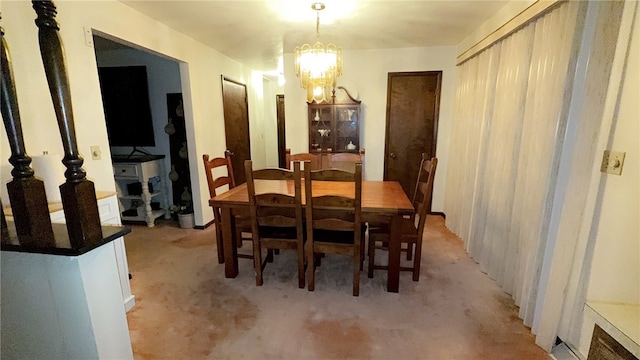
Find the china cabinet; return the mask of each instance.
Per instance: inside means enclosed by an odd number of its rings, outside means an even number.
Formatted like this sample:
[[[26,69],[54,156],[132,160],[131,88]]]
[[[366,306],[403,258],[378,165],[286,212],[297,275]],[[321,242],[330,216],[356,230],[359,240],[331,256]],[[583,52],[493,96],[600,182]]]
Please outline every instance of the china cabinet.
[[[322,152],[349,152],[358,153],[360,149],[360,140],[359,133],[361,117],[360,116],[360,107],[361,101],[354,99],[344,87],[337,87],[338,90],[342,90],[347,95],[344,100],[336,101],[336,94],[334,90],[331,100],[318,103],[314,101],[308,104],[309,138],[309,153]]]

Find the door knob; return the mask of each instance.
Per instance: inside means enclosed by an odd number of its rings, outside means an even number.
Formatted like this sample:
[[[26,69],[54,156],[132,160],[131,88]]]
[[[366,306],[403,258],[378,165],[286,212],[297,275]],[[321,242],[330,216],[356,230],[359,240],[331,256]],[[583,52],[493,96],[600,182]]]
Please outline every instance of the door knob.
[[[394,159],[398,158],[397,157],[395,153],[390,153],[390,155],[389,156]]]

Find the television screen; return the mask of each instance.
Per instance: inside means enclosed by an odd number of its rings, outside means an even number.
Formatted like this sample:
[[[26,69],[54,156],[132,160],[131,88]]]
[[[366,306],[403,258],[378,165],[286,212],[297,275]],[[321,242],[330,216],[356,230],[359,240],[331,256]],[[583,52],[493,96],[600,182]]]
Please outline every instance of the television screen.
[[[127,66],[123,67],[99,67],[98,71],[110,146],[155,146],[155,142],[153,130],[153,124],[150,107],[146,68],[145,66]]]

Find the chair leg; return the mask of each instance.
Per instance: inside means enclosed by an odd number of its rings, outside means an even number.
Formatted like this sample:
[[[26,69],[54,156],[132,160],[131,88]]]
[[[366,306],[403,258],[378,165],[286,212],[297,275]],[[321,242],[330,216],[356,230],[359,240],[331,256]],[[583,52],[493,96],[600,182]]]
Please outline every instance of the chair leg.
[[[364,266],[365,252],[366,242],[363,241],[360,246],[360,271],[362,271],[364,270]]]
[[[354,255],[355,257],[353,267],[354,265],[353,272],[354,270],[353,285],[353,296],[359,296],[360,274],[361,270],[360,268],[362,263],[361,260],[361,249],[360,251],[361,246],[354,249]]]
[[[253,243],[254,263],[254,268],[256,280],[256,286],[262,286],[263,284],[262,267],[262,259],[260,246],[259,241],[258,239],[254,239]]]
[[[373,278],[374,267],[375,261],[375,243],[376,242],[371,239],[369,239],[368,248],[368,276],[369,278]]]
[[[272,263],[274,258],[273,253],[274,255],[274,250],[270,249],[267,250],[267,255],[266,260],[268,263]]]
[[[315,283],[315,256],[312,242],[307,242],[306,246],[307,260],[308,261],[307,268],[307,273],[308,291],[314,291]]]
[[[216,224],[216,229],[215,234],[216,238],[217,252],[218,263],[223,265],[224,261],[224,245],[222,237],[222,230],[220,229],[218,224]]]
[[[298,242],[298,246],[296,250],[297,251],[298,261],[298,272],[299,288],[302,288],[301,289],[305,287],[305,276],[304,271],[305,273],[304,262],[304,246],[299,243]]]
[[[419,281],[419,277],[421,264],[422,238],[419,238],[416,243],[415,250],[415,257],[413,265],[413,281]]]
[[[413,250],[413,245],[412,243],[408,243],[407,246],[407,253],[406,258],[409,262],[410,261],[412,260]]]
[[[235,230],[237,242],[237,248],[242,248],[243,244],[242,231],[237,226]]]

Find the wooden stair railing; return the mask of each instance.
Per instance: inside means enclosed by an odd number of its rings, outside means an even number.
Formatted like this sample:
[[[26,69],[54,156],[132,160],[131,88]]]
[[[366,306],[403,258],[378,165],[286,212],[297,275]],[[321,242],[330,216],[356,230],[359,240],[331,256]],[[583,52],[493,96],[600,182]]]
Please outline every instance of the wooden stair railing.
[[[4,37],[4,29],[0,26],[0,56],[1,80],[0,103],[1,112],[11,151],[9,162],[13,167],[11,171],[13,178],[7,185],[17,237],[21,245],[37,247],[49,247],[56,246],[46,198],[44,182],[35,178],[33,169],[30,167],[31,159],[26,153],[16,92],[8,46]],[[7,243],[9,239],[9,233],[3,212],[2,214],[2,244]]]
[[[53,1],[33,0],[32,5],[37,15],[35,22],[39,29],[38,34],[41,55],[61,136],[65,155],[62,162],[66,167],[65,176],[66,182],[60,186],[61,196],[69,238],[72,246],[79,247],[102,239],[102,235],[94,183],[86,179],[86,173],[82,167],[83,161],[78,152],[69,86],[62,44],[58,33],[59,27],[55,19],[57,12]]]

